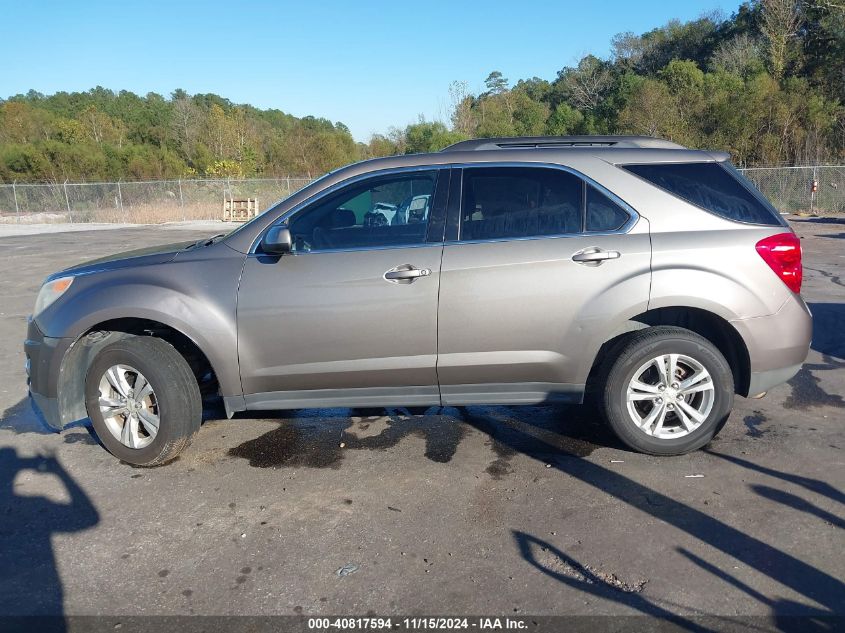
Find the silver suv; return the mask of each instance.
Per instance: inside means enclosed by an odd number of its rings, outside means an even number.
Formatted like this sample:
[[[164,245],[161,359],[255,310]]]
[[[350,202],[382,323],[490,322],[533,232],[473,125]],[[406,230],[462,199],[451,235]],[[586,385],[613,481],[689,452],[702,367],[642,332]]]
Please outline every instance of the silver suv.
[[[620,439],[632,449],[658,455],[680,454],[704,446],[727,421],[734,394],[753,397],[793,377],[806,357],[811,337],[811,315],[799,294],[802,274],[800,242],[773,207],[729,165],[727,154],[692,150],[658,139],[639,137],[547,137],[466,141],[438,153],[369,160],[331,172],[227,235],[198,242],[130,252],[67,269],[48,278],[38,296],[25,343],[32,399],[55,429],[89,416],[102,443],[118,458],[137,465],[155,465],[176,457],[200,428],[203,395],[219,394],[229,417],[235,412],[320,407],[454,406],[476,404],[580,403],[590,395]]]

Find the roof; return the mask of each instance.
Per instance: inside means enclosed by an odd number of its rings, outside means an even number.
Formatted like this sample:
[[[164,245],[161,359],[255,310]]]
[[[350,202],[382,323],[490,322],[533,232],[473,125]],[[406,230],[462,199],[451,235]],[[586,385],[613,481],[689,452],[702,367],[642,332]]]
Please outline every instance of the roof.
[[[633,136],[611,135],[606,136],[592,135],[581,135],[579,136],[556,136],[510,137],[476,139],[459,142],[444,148],[442,152],[491,150],[504,149],[532,149],[545,148],[549,149],[562,148],[587,147],[671,149],[687,149],[683,146],[660,138],[644,136]]]

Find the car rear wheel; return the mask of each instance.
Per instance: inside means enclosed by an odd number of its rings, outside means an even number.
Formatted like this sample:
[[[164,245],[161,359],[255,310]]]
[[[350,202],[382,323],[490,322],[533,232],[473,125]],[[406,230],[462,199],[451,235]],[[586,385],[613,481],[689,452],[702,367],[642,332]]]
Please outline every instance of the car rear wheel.
[[[620,347],[607,376],[601,395],[602,413],[620,440],[637,451],[658,455],[679,455],[695,450],[707,444],[720,430],[729,416],[733,399],[733,378],[730,366],[716,347],[700,335],[680,327],[656,326],[634,333]]]
[[[168,342],[152,337],[129,336],[104,347],[91,364],[86,379],[86,407],[98,437],[106,448],[119,459],[137,466],[154,466],[170,461],[189,445],[200,425],[202,412],[201,397],[197,382],[186,360]]]

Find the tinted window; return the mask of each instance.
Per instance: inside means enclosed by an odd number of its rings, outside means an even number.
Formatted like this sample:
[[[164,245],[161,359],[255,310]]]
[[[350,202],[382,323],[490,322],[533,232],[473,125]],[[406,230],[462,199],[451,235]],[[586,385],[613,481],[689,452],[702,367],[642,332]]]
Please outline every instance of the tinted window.
[[[630,217],[626,211],[616,203],[589,184],[587,188],[586,211],[586,232],[604,232],[613,231],[621,228]]]
[[[739,180],[740,176],[716,163],[684,163],[680,164],[660,164],[628,165],[624,168],[675,195],[689,202],[727,219],[750,223],[770,225],[780,225],[781,223],[776,213],[760,200]]]
[[[349,187],[299,212],[289,224],[293,240],[293,250],[299,252],[351,248],[413,245],[425,242],[431,204],[438,170],[431,170],[402,175],[373,178]]]
[[[573,233],[581,232],[581,207],[583,183],[581,179],[565,171],[545,168],[519,168],[466,168],[464,174],[460,236],[460,240],[477,240],[524,237]]]

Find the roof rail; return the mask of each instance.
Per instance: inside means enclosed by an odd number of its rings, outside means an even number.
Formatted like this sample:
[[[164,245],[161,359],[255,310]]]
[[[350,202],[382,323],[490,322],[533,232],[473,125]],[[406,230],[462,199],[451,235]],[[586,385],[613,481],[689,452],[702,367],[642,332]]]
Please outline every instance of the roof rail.
[[[585,147],[644,148],[667,149],[687,149],[683,146],[660,138],[644,136],[618,136],[581,135],[577,136],[552,136],[492,138],[476,139],[459,142],[449,146],[441,151],[447,152],[458,151],[471,151],[505,149],[564,148]]]

